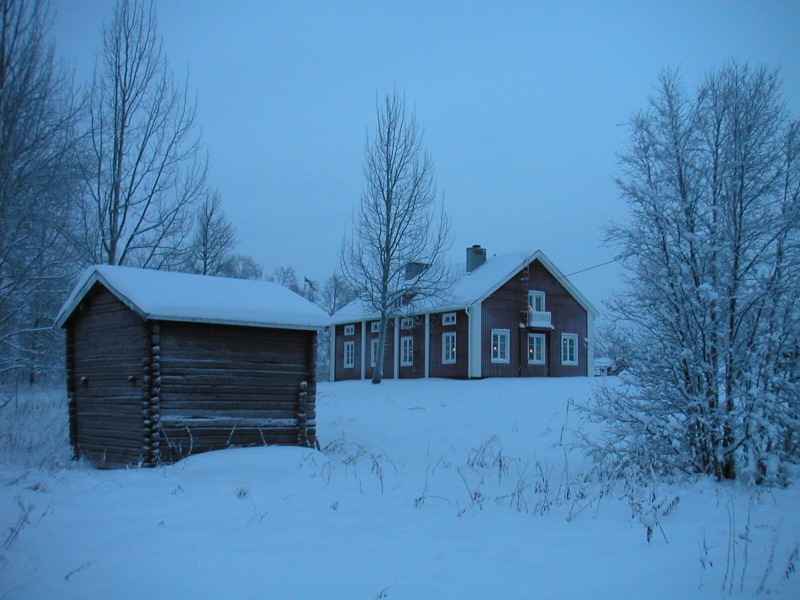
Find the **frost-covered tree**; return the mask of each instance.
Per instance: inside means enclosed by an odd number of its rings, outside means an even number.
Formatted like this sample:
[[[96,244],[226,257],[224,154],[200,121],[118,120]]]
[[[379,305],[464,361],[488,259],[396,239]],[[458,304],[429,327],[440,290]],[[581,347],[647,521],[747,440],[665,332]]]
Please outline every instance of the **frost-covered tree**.
[[[103,45],[87,100],[86,134],[88,141],[83,163],[83,176],[86,199],[84,213],[85,254],[87,262],[130,265],[155,268],[178,268],[183,264],[192,224],[191,208],[205,193],[206,160],[194,129],[195,105],[189,94],[188,81],[177,83],[164,57],[153,5],[134,0],[119,0],[115,7],[113,20],[104,27]]]
[[[372,381],[379,384],[383,376],[383,361],[388,320],[426,299],[441,296],[449,287],[453,279],[444,262],[443,254],[450,246],[449,220],[443,209],[437,207],[433,161],[422,146],[422,131],[413,112],[406,109],[405,98],[395,90],[376,103],[376,128],[374,137],[366,141],[363,171],[365,179],[358,216],[354,218],[352,231],[345,236],[340,257],[340,268],[343,276],[364,303],[380,315],[380,331],[377,356]]]
[[[47,2],[36,0],[0,0],[0,379],[7,379],[10,373],[23,369],[32,374],[55,364],[54,349],[60,349],[51,328],[53,315],[69,284],[68,279],[76,270],[70,251],[70,225],[76,198],[75,127],[76,109],[70,80],[55,64],[53,47],[46,38],[50,20]]]
[[[606,438],[594,448],[615,466],[633,465],[645,469],[704,473],[720,479],[746,477],[756,481],[779,481],[784,475],[783,464],[800,459],[800,143],[799,122],[788,117],[777,71],[732,63],[708,75],[694,96],[687,94],[676,72],[666,71],[648,108],[632,118],[630,144],[621,158],[620,187],[630,209],[629,219],[609,228],[608,235],[628,273],[628,289],[612,302],[614,342],[627,367],[621,385],[605,387],[597,394],[593,417],[606,423]]]

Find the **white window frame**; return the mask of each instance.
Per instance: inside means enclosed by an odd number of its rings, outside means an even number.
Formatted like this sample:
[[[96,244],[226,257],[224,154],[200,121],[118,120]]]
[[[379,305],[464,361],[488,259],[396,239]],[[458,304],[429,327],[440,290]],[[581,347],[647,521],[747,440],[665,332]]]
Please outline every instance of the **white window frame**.
[[[456,336],[456,332],[447,332],[442,334],[442,364],[455,364],[457,360],[456,343],[457,339]]]
[[[344,325],[344,335],[347,336],[354,335],[355,329],[353,328],[355,328],[354,324]]]
[[[379,333],[380,331],[380,321],[373,321],[370,326],[372,334],[373,333]]]
[[[413,366],[413,337],[409,336],[405,336],[400,339],[401,354],[400,361],[400,366]]]
[[[501,363],[506,364],[510,362],[510,329],[491,329],[491,363]],[[500,341],[504,339],[504,343]]]
[[[450,313],[444,313],[442,317],[442,324],[446,326],[449,325],[455,325],[457,321],[456,313],[454,311]]]
[[[371,351],[370,356],[370,365],[373,369],[375,367],[377,360],[379,338],[372,338],[371,340],[370,347]]]
[[[528,302],[529,306],[533,311],[538,312],[546,312],[545,292],[534,290],[530,290],[528,293]],[[540,300],[540,304],[541,305],[537,306],[537,300]]]
[[[355,341],[345,341],[344,344],[344,357],[343,364],[344,368],[354,368],[354,359]]]
[[[528,364],[537,365],[544,365],[546,362],[546,338],[545,334],[539,333],[528,333]],[[535,340],[540,340],[540,346],[538,349]],[[540,356],[537,356],[537,350],[540,350]],[[532,341],[534,342],[532,346]]]
[[[573,366],[578,365],[579,361],[578,350],[578,334],[571,334],[565,333],[561,335],[561,364]],[[570,357],[570,345],[572,348],[572,357]]]
[[[414,319],[411,317],[403,317],[401,320],[401,329],[413,329],[414,325]]]

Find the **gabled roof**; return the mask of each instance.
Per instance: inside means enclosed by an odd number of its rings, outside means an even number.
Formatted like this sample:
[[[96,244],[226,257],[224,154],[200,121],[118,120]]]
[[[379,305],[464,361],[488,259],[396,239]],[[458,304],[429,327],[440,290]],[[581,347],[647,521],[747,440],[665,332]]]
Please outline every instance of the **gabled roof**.
[[[322,309],[284,287],[272,282],[215,277],[128,267],[100,265],[88,268],[56,317],[55,326],[63,327],[70,316],[94,285],[99,282],[144,320],[179,321],[293,329],[316,329],[328,326],[330,319]]]
[[[463,309],[482,301],[487,298],[527,265],[537,260],[553,275],[587,312],[594,316],[598,314],[597,310],[546,256],[541,250],[532,253],[518,252],[497,256],[487,257],[486,262],[469,273],[463,264],[458,267],[460,274],[450,293],[448,298],[415,306],[414,313],[437,312]],[[376,319],[378,313],[358,299],[344,307],[331,317],[332,323],[340,324],[354,321]]]

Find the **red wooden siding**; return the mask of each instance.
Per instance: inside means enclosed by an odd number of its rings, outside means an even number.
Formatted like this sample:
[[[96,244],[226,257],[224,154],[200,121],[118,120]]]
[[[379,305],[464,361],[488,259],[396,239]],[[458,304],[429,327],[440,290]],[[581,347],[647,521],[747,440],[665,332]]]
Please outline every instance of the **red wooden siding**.
[[[533,261],[528,269],[520,271],[483,302],[482,323],[482,377],[505,376],[570,376],[587,375],[587,347],[586,342],[588,321],[586,311],[549,272],[537,261]],[[525,324],[529,290],[545,291],[545,310],[551,313],[553,329],[529,329],[520,327],[520,322]],[[508,329],[510,333],[509,363],[491,363],[491,341],[492,329]],[[545,365],[528,365],[527,360],[527,336],[528,332],[547,333]],[[578,335],[578,365],[561,365],[561,336],[562,332]]]
[[[337,325],[335,328],[335,359],[334,380],[360,379],[361,375],[361,344],[362,336],[361,332],[362,326],[361,322],[354,322],[354,335],[344,336],[344,329],[347,325]],[[344,368],[344,343],[347,341],[354,341],[354,366],[351,368]]]
[[[383,378],[394,378],[394,329],[393,319],[387,323],[387,330],[385,338],[385,346],[383,366]],[[364,351],[364,360],[366,360],[366,379],[372,379],[374,369],[371,365],[371,349],[372,339],[379,339],[379,332],[371,332],[371,323],[379,321],[367,321],[366,324],[367,331],[366,344]]]
[[[505,377],[586,376],[588,371],[588,312],[545,267],[539,260],[535,258],[528,267],[522,268],[481,303],[480,377]],[[414,316],[414,328],[399,330],[399,345],[395,345],[393,322],[390,322],[386,337],[384,372],[386,378],[393,378],[394,356],[395,348],[402,353],[402,337],[413,337],[414,359],[412,366],[399,366],[399,378],[424,378],[427,364],[429,377],[458,378],[469,378],[470,321],[465,309],[455,311],[456,323],[448,326],[443,323],[444,312],[429,314],[428,356],[425,356],[426,338],[424,313]],[[355,335],[344,337],[344,325],[335,326],[335,380],[361,378],[361,360],[369,361],[371,354],[371,341],[379,335],[370,331],[368,320],[362,358],[361,323],[354,323]],[[544,292],[545,311],[550,313],[552,327],[527,326],[529,291]],[[508,330],[509,340],[509,359],[507,363],[492,363],[492,329]],[[544,335],[544,364],[528,364],[528,336],[529,332]],[[561,341],[564,334],[576,335],[578,360],[576,365],[561,364]],[[456,363],[442,364],[443,336],[448,332],[456,333]],[[343,369],[343,347],[345,340],[353,340],[355,344],[355,364],[353,369]],[[368,363],[364,370],[367,379],[372,377],[372,369]]]
[[[403,366],[400,362],[399,373],[399,378],[423,378],[425,375],[425,323],[423,315],[411,317],[413,325],[410,329],[402,329],[402,317],[400,320],[401,325],[400,334],[400,339],[407,337],[411,337],[413,341],[413,364],[410,366]],[[400,346],[400,357],[402,361],[402,340]]]
[[[456,325],[443,325],[443,315],[449,313],[435,313],[430,315],[430,377],[453,378],[467,378],[468,374],[468,318],[465,310],[456,311]],[[456,332],[456,364],[442,364],[442,337],[445,332]]]

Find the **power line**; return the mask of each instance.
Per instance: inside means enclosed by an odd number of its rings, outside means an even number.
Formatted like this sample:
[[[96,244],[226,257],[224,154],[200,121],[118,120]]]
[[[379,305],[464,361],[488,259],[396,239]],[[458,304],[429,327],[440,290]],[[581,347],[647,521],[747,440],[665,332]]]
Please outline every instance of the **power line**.
[[[587,268],[556,278],[559,279],[566,278],[576,274],[579,274],[591,270],[610,264],[616,262],[616,259],[613,259]]]

